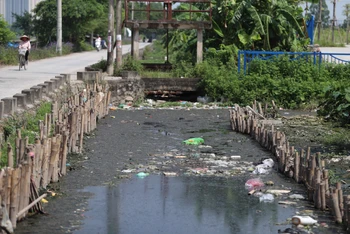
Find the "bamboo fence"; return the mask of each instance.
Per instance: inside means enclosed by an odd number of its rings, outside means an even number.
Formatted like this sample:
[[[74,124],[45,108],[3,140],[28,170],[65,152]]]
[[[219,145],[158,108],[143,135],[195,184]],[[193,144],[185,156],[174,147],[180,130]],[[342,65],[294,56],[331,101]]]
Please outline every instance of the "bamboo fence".
[[[265,118],[260,104],[255,102],[252,107],[241,107],[236,104],[234,109],[230,111],[230,118],[231,126],[233,130],[241,133],[248,134],[254,139],[263,147],[269,150],[275,155],[279,171],[289,177],[293,178],[297,183],[301,183],[305,185],[307,190],[308,200],[314,203],[315,208],[323,210],[330,210],[334,218],[337,223],[343,223],[348,231],[350,227],[350,195],[343,195],[342,187],[339,181],[334,188],[330,186],[329,177],[329,172],[325,166],[325,161],[320,158],[320,153],[312,154],[309,146],[306,150],[302,149],[298,151],[294,147],[290,145],[286,137],[285,133],[275,130],[274,125],[264,125],[264,121],[260,121]],[[273,108],[276,112],[277,109],[273,102]],[[266,105],[265,110],[268,110]]]
[[[82,153],[84,134],[93,131],[96,127],[98,119],[108,115],[108,105],[110,101],[110,93],[107,86],[94,83],[95,84],[86,84],[84,88],[71,96],[62,102],[58,101],[53,102],[51,113],[45,115],[45,120],[39,122],[39,127],[40,131],[34,144],[28,144],[28,137],[21,137],[21,131],[17,129],[17,135],[14,150],[8,143],[8,167],[2,169],[0,173],[0,203],[2,206],[2,218],[4,222],[7,217],[11,221],[10,226],[16,228],[17,221],[22,219],[28,215],[28,212],[43,212],[40,200],[45,197],[47,193],[41,194],[37,191],[41,188],[45,189],[49,183],[59,182],[59,177],[67,174],[67,154],[72,153]]]

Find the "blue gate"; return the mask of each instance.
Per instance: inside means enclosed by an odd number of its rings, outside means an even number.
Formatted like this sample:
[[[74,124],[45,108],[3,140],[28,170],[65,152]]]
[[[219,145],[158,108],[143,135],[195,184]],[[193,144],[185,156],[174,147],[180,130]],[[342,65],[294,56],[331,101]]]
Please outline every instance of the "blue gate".
[[[329,63],[332,64],[346,64],[350,63],[350,53],[333,53],[311,52],[284,52],[262,51],[238,51],[238,71],[240,74],[242,67],[242,61],[243,63],[243,70],[245,74],[249,62],[255,59],[265,60],[269,60],[279,57],[277,56],[285,55],[289,56],[290,60],[297,60],[302,58],[306,58],[313,62],[313,64]]]

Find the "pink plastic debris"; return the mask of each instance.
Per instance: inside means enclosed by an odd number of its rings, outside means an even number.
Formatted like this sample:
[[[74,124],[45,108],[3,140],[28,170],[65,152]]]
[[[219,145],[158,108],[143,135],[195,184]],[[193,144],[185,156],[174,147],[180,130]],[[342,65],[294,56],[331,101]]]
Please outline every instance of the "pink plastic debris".
[[[35,153],[32,151],[31,151],[27,154],[31,157],[34,157]]]
[[[246,181],[245,186],[248,189],[254,189],[259,188],[264,186],[264,185],[263,181],[259,178],[253,178],[255,179],[250,179]]]

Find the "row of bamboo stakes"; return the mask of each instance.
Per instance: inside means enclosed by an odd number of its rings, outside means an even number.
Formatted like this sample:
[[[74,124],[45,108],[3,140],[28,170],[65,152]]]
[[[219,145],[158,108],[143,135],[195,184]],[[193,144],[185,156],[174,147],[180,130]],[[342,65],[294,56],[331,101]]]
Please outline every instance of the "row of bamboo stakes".
[[[279,171],[287,176],[292,178],[298,183],[302,183],[306,186],[308,199],[314,203],[315,208],[323,210],[330,210],[333,215],[337,223],[343,223],[347,230],[350,230],[350,195],[343,195],[342,182],[337,182],[335,187],[331,186],[329,180],[329,172],[326,168],[325,161],[321,159],[320,153],[312,154],[310,148],[297,150],[290,145],[286,137],[285,133],[276,130],[273,124],[264,124],[264,118],[263,109],[260,104],[253,103],[253,108],[249,106],[243,107],[236,105],[234,109],[230,110],[230,118],[231,126],[233,130],[241,133],[248,134],[254,139],[263,147],[271,151],[276,157],[278,168]],[[277,110],[273,102],[272,109]],[[269,109],[265,106],[265,110]]]
[[[89,133],[95,129],[97,124],[97,119],[102,118],[108,114],[108,105],[110,101],[110,93],[107,86],[94,83],[90,84],[88,83],[75,94],[73,94],[65,100],[57,100],[52,103],[52,112],[46,115],[44,120],[39,122],[39,132],[34,144],[28,144],[28,137],[21,137],[21,129],[18,129],[15,144],[15,150],[8,142],[8,167],[2,169],[0,175],[0,203],[2,206],[2,215],[3,221],[8,216],[13,228],[16,228],[17,221],[22,219],[27,216],[29,211],[36,212],[43,212],[40,200],[48,194],[39,195],[39,189],[45,189],[49,183],[58,182],[60,176],[66,175],[67,171],[67,155],[70,153],[82,153],[84,134]]]

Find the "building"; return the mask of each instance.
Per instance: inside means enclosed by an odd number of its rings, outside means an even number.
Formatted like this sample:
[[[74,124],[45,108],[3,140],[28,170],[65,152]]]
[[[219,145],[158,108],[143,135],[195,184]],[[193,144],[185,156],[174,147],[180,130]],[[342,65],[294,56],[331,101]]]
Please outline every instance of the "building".
[[[26,11],[31,12],[39,2],[44,0],[0,0],[0,13],[6,21],[10,24],[14,23],[14,18],[11,13],[19,14],[17,15],[21,15]]]

